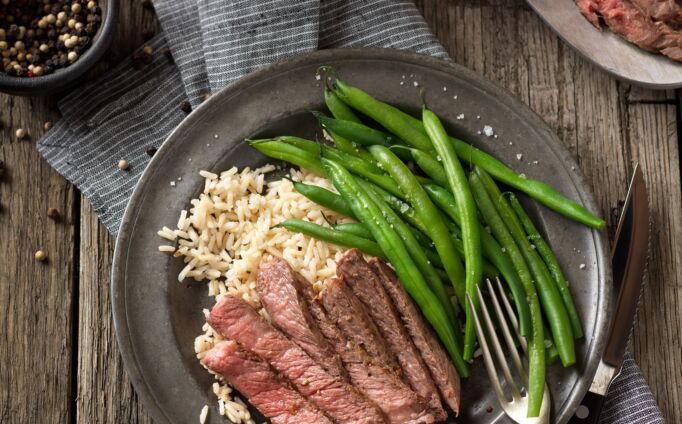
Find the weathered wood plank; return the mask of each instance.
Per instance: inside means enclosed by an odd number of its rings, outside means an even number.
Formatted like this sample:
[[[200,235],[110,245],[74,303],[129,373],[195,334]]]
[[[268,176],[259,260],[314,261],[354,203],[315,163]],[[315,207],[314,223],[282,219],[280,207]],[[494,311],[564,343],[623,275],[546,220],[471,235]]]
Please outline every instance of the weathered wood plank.
[[[136,395],[125,370],[119,351],[112,320],[110,296],[111,264],[115,240],[98,221],[87,199],[81,196],[81,223],[79,288],[78,295],[79,307],[77,379],[76,383],[78,396],[77,407],[77,423],[152,423],[151,418],[144,410]],[[118,58],[125,57],[144,42],[143,33],[155,33],[158,25],[152,11],[143,8],[140,0],[123,0],[121,6],[121,14],[118,33],[107,62],[100,64],[99,72],[117,64]]]
[[[5,128],[0,130],[0,159],[6,165],[5,177],[0,179],[0,329],[0,423],[67,423],[72,413],[71,369],[72,347],[72,317],[75,224],[79,219],[74,213],[75,190],[41,159],[32,142],[43,132],[43,121],[55,118],[48,100],[16,98],[0,93],[0,121]],[[56,222],[47,217],[48,207],[54,207],[62,214],[62,221]],[[30,139],[17,141],[14,134],[17,128],[27,129]],[[45,250],[49,259],[43,264],[33,258],[37,249]]]
[[[634,351],[668,422],[680,422],[681,418],[678,406],[682,400],[680,388],[682,363],[681,319],[682,291],[679,275],[682,271],[680,226],[682,221],[680,202],[679,150],[673,91],[657,92],[630,86],[617,81],[589,63],[567,46],[522,2],[473,0],[454,2],[443,0],[426,0],[417,2],[427,21],[455,61],[504,86],[527,104],[551,126],[577,159],[589,185],[593,188],[602,214],[607,220],[612,235],[634,160],[643,163],[651,192],[655,233],[652,242],[652,262],[649,272],[650,287],[646,291],[634,337]]]
[[[682,413],[679,407],[682,396],[682,296],[682,209],[679,162],[680,158],[677,129],[676,109],[674,105],[658,104],[638,104],[629,106],[627,127],[633,162],[638,162],[644,171],[648,189],[652,216],[651,251],[648,272],[648,284],[644,291],[635,332],[633,347],[635,355],[664,412],[668,423],[682,423]]]
[[[111,312],[110,291],[110,275],[114,244],[115,240],[98,221],[89,202],[84,197],[81,201],[81,239],[79,285],[78,367],[77,382],[78,390],[77,413],[77,422],[85,424],[94,423],[152,423],[151,419],[144,411],[136,396],[123,365],[116,340]]]

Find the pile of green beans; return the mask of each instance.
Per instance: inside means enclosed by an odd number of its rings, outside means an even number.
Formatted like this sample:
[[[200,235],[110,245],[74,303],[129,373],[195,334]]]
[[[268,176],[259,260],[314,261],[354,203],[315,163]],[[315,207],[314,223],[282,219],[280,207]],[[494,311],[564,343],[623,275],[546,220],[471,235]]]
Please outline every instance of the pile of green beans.
[[[293,181],[295,190],[321,206],[358,221],[338,223],[328,221],[329,227],[298,219],[288,219],[277,226],[341,246],[358,248],[365,253],[389,261],[395,269],[402,283],[433,327],[462,377],[467,377],[476,342],[472,313],[464,297],[469,294],[476,309],[481,301],[475,293],[482,279],[501,276],[511,294],[519,323],[519,332],[528,342],[529,377],[528,386],[529,405],[528,416],[537,416],[541,405],[547,364],[559,358],[563,366],[575,364],[575,340],[583,337],[583,329],[565,277],[553,252],[513,193],[502,193],[495,180],[522,192],[559,213],[593,228],[602,228],[605,222],[542,182],[526,178],[485,152],[447,134],[438,116],[423,106],[421,120],[373,97],[361,89],[348,85],[337,77],[324,93],[324,101],[332,117],[319,112],[313,113],[336,146],[292,136],[249,141],[253,147],[267,156],[285,161],[330,179],[339,194],[325,188]],[[466,316],[462,327],[446,286],[451,286]],[[361,113],[383,128],[372,128],[360,119]]]

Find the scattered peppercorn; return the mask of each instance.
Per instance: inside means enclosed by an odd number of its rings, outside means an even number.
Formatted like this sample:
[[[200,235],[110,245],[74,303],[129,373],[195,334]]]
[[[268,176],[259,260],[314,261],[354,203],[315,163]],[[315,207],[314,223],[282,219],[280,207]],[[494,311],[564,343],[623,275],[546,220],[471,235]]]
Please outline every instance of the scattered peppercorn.
[[[191,103],[190,105],[189,101],[185,100],[180,103],[180,108],[183,112],[188,113],[190,113],[192,110]]]
[[[26,130],[22,128],[18,128],[15,132],[15,135],[17,140],[21,140],[25,138],[27,136],[27,132]]]
[[[120,159],[118,163],[118,168],[122,170],[126,170],[129,168],[129,164],[127,160],[123,159]]]
[[[47,258],[47,255],[43,250],[39,250],[35,252],[35,259],[40,262],[44,262]]]
[[[45,131],[49,131],[52,128],[53,124],[51,121],[46,121],[43,126],[43,128]]]
[[[157,151],[157,148],[154,146],[152,145],[148,147],[146,151],[147,155],[151,157],[154,156]]]
[[[57,209],[50,207],[47,211],[47,216],[52,219],[55,220],[59,219],[60,215]]]
[[[174,63],[174,59],[171,52],[170,48],[166,47],[165,46],[162,50],[163,55],[166,57],[171,64]]]
[[[61,68],[68,66],[79,58],[90,45],[102,21],[102,11],[95,0],[24,0],[18,1],[0,0],[0,71],[10,76],[27,77],[37,77],[50,74]]]

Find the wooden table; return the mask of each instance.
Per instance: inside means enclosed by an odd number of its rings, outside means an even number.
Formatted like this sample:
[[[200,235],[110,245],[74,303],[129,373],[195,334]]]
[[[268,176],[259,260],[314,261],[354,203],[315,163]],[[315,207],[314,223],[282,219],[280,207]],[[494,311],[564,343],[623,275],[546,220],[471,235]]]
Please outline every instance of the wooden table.
[[[57,120],[56,98],[23,98],[0,95],[0,159],[6,164],[6,176],[0,183],[0,419],[0,423],[147,423],[152,421],[138,401],[121,362],[112,325],[109,289],[111,261],[114,241],[95,216],[87,199],[42,160],[33,143],[43,132],[43,122]],[[521,0],[419,0],[419,9],[455,61],[507,88],[546,120],[575,156],[592,187],[612,233],[634,162],[641,164],[649,186],[653,223],[649,283],[642,301],[632,349],[669,423],[682,422],[682,249],[682,214],[679,131],[681,120],[680,91],[649,91],[618,82],[585,61],[559,40]],[[153,13],[134,0],[123,0],[121,25],[108,62],[112,63],[143,42],[143,32],[158,28]],[[33,253],[40,248],[48,253],[48,263],[36,263]],[[16,141],[14,134],[17,127],[28,130],[29,140]],[[59,222],[47,218],[47,208],[54,207],[62,214]]]

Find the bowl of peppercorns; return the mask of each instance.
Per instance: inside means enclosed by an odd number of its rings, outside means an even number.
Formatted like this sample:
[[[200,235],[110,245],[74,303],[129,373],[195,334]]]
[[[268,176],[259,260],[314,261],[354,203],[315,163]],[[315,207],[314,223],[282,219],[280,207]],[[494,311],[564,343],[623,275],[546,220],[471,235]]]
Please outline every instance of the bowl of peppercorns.
[[[11,94],[26,95],[48,95],[71,86],[101,58],[111,43],[118,19],[118,0],[0,0],[0,90]]]

